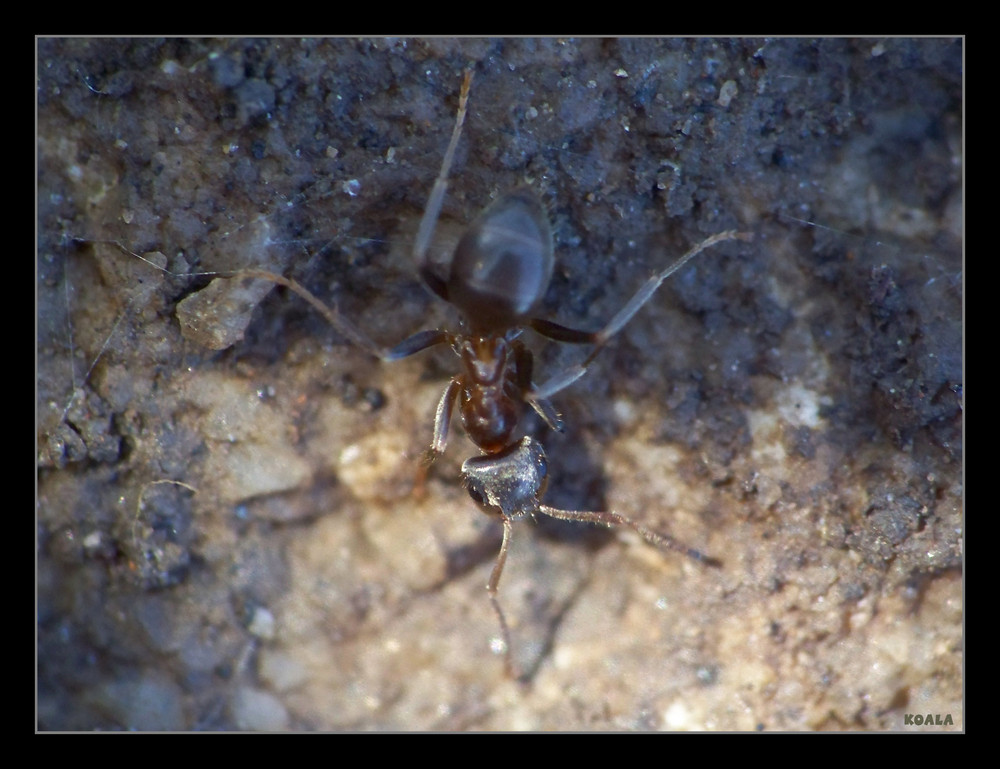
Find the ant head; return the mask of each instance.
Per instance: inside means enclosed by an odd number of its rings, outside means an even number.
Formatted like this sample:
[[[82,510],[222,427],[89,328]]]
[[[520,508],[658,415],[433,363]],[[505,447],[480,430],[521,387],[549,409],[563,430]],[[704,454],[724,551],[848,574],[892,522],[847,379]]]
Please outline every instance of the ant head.
[[[538,512],[540,501],[547,484],[547,461],[542,445],[529,436],[525,436],[521,441],[496,454],[486,455],[470,458],[463,463],[462,470],[463,483],[474,501],[487,513],[513,519]]]
[[[522,189],[500,197],[472,223],[458,244],[452,259],[447,286],[447,299],[464,314],[473,332],[480,334],[496,333],[517,325],[531,314],[543,298],[549,284],[553,269],[552,237],[547,213],[538,197],[530,190]]]

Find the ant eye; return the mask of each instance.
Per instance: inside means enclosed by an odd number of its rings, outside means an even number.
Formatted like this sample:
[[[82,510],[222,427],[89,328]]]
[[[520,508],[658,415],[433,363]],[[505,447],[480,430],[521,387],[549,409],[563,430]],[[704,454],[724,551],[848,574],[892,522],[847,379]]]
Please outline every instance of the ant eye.
[[[481,487],[471,486],[467,486],[467,490],[471,498],[480,508],[483,512],[489,515],[493,515],[500,514],[500,508],[488,501],[487,496],[482,492]]]
[[[536,459],[536,465],[538,477],[545,483],[547,480],[548,468],[547,463],[547,459],[544,454],[540,454]]]
[[[478,505],[482,506],[486,506],[486,501],[481,492],[477,488],[471,487],[468,490],[470,496]]]

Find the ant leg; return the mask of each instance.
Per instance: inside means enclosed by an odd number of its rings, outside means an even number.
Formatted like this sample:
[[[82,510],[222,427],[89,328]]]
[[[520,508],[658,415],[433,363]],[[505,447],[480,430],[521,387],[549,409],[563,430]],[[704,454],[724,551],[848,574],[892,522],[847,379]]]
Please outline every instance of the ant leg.
[[[719,243],[735,239],[750,240],[750,234],[729,230],[711,236],[690,250],[663,271],[653,275],[601,330],[591,333],[583,332],[546,321],[531,321],[532,328],[549,337],[561,341],[577,343],[592,343],[594,348],[583,362],[567,369],[554,377],[541,387],[535,387],[525,395],[531,403],[550,397],[575,382],[585,374],[590,364],[606,343],[625,326],[652,296],[664,281],[702,251]]]
[[[453,335],[445,330],[434,329],[417,332],[391,348],[381,347],[336,311],[328,306],[294,279],[261,270],[247,270],[239,272],[242,276],[267,280],[288,287],[300,296],[322,315],[331,325],[350,340],[355,345],[383,361],[393,361],[401,359],[442,343],[452,343]],[[417,478],[415,486],[419,495],[426,479],[426,468],[446,449],[450,422],[453,408],[461,388],[461,379],[455,378],[443,394],[436,411],[433,441],[425,456],[424,468]]]
[[[514,662],[512,654],[512,647],[510,631],[497,596],[499,582],[505,563],[512,533],[512,520],[505,516],[502,520],[503,526],[503,537],[501,547],[487,587],[491,604],[497,617],[500,626],[505,658],[505,670],[508,676],[515,680],[522,680],[521,674]]]
[[[546,398],[533,398],[525,396],[528,402],[549,428],[555,432],[563,432],[564,428],[564,424],[562,419],[550,401]]]
[[[473,72],[471,68],[466,70],[459,98],[459,106],[451,138],[444,157],[440,171],[435,181],[421,220],[414,245],[413,254],[423,276],[431,275],[428,281],[434,291],[444,298],[444,286],[442,281],[431,273],[425,264],[426,254],[442,205],[447,186],[447,179],[465,119],[469,93]]]
[[[451,343],[452,336],[449,332],[438,329],[432,329],[418,332],[407,338],[386,352],[381,360],[390,361],[399,360],[436,345],[444,343]]]
[[[562,419],[549,400],[545,399],[532,400],[525,396],[535,388],[532,381],[533,365],[533,356],[530,350],[519,341],[515,341],[512,345],[515,357],[515,364],[517,375],[517,385],[520,391],[522,398],[526,399],[550,429],[556,432],[562,432],[564,428]]]
[[[612,512],[570,511],[557,509],[544,505],[539,505],[538,511],[555,519],[594,523],[610,527],[625,525],[638,533],[650,544],[660,549],[669,549],[680,553],[711,566],[721,566],[720,562],[678,541],[669,535],[659,533],[645,527],[619,514]]]
[[[454,377],[444,392],[437,407],[435,415],[434,432],[432,443],[425,455],[425,466],[429,466],[436,458],[445,452],[448,441],[448,434],[453,410],[462,386],[461,377]]]
[[[435,345],[451,341],[451,336],[448,332],[436,329],[417,332],[390,349],[378,345],[356,326],[341,315],[335,308],[331,308],[294,279],[262,270],[248,269],[237,272],[235,276],[267,280],[291,289],[315,309],[340,333],[356,346],[383,361],[394,361],[414,354]]]
[[[454,377],[444,391],[436,409],[434,427],[434,433],[431,446],[424,452],[414,480],[413,493],[416,498],[423,498],[425,491],[430,468],[434,461],[445,452],[448,440],[448,434],[454,406],[457,401],[462,385],[460,377]]]
[[[444,332],[421,332],[391,349],[379,346],[359,329],[336,311],[331,309],[295,280],[264,270],[248,269],[229,274],[220,272],[219,277],[248,277],[269,281],[289,288],[297,293],[325,317],[330,324],[355,345],[383,361],[396,360],[448,340]],[[447,179],[465,119],[473,71],[469,68],[465,73],[459,100],[459,107],[452,135],[419,226],[413,252],[422,276],[436,294],[447,300],[446,284],[426,265],[426,254],[442,205],[447,186]],[[189,306],[189,315],[196,316],[195,308]]]
[[[597,340],[597,332],[591,332],[570,328],[546,319],[534,318],[529,321],[530,327],[539,334],[555,341],[573,344],[594,344]]]

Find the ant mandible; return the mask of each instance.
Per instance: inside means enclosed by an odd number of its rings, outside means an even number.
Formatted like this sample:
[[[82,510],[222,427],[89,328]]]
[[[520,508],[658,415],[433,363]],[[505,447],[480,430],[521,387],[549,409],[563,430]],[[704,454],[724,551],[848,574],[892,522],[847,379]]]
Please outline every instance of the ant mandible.
[[[589,333],[532,316],[548,288],[553,269],[553,247],[549,221],[542,203],[532,192],[522,189],[502,196],[484,210],[469,227],[455,249],[447,279],[442,278],[426,258],[445,194],[448,176],[465,119],[472,76],[471,68],[465,72],[456,120],[447,150],[418,228],[413,251],[422,278],[436,295],[459,310],[464,321],[460,332],[437,329],[420,331],[391,348],[383,348],[293,279],[261,270],[244,270],[239,275],[261,278],[286,286],[302,297],[354,344],[384,361],[397,360],[445,343],[460,357],[461,370],[446,387],[436,409],[433,439],[426,457],[428,464],[445,451],[454,407],[458,404],[463,427],[482,454],[464,461],[460,475],[472,499],[488,514],[499,518],[503,527],[502,545],[486,588],[502,632],[507,674],[520,679],[512,659],[510,631],[497,596],[515,519],[541,514],[558,519],[632,528],[653,546],[674,550],[703,562],[714,562],[697,551],[614,512],[574,511],[552,508],[541,502],[547,483],[547,459],[541,443],[529,436],[513,441],[522,403],[528,403],[552,430],[562,431],[562,421],[548,399],[581,377],[600,350],[652,296],[664,280],[705,249],[730,239],[749,239],[745,234],[730,230],[709,237],[659,273],[653,275],[602,329]],[[518,338],[526,326],[554,341],[594,346],[582,363],[568,368],[541,387],[534,384],[532,353]]]

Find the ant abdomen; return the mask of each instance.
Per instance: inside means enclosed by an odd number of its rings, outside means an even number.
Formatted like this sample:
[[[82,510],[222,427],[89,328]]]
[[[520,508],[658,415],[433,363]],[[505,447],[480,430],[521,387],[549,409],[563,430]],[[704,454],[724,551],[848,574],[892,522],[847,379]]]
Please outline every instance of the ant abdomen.
[[[474,443],[487,454],[497,453],[509,445],[520,417],[522,388],[518,386],[516,361],[512,355],[511,345],[505,337],[495,336],[475,337],[462,335],[455,342],[461,359],[463,371],[458,380],[460,384],[460,412],[464,429]]]
[[[448,300],[464,314],[474,333],[484,333],[516,326],[534,311],[545,295],[553,270],[552,236],[547,214],[539,198],[531,190],[521,189],[502,196],[483,211],[469,227],[455,249],[446,286]]]

